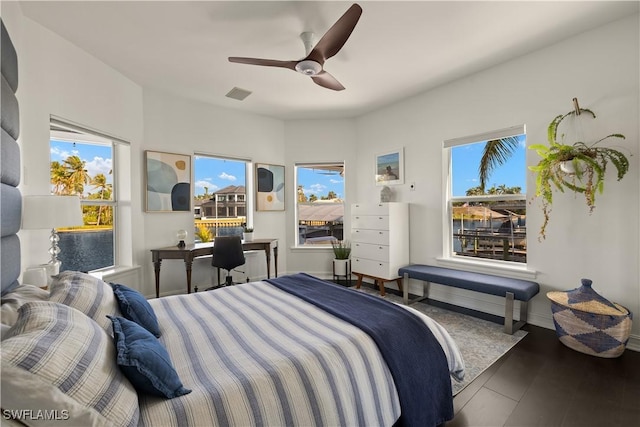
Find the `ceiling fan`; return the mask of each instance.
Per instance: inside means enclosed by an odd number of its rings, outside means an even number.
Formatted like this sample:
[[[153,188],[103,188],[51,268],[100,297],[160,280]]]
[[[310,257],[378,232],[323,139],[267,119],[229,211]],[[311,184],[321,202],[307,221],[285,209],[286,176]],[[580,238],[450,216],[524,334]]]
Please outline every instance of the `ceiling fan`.
[[[357,4],[353,4],[324,35],[320,40],[302,60],[283,61],[279,60],[237,57],[228,57],[229,62],[287,68],[309,76],[317,84],[326,88],[338,91],[345,89],[343,85],[334,77],[323,69],[325,61],[337,54],[346,42],[356,25],[362,13],[362,8]],[[302,33],[301,36],[307,48],[310,44],[311,33]]]

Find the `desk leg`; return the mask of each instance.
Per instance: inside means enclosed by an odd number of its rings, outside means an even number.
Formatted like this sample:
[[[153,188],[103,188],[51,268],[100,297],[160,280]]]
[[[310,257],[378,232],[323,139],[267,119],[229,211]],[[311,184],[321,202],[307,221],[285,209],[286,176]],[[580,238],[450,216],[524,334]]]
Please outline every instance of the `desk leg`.
[[[267,266],[267,278],[270,278],[270,262],[271,256],[270,251],[271,253],[270,245],[266,245],[264,249],[265,250],[265,254]]]
[[[191,292],[191,286],[192,266],[192,259],[185,259],[185,264],[187,280],[187,293],[190,294]]]
[[[159,298],[159,290],[160,276],[161,260],[157,258],[154,257],[153,263],[154,263],[155,280],[156,298]]]
[[[275,246],[273,250],[274,254],[274,261],[275,273],[275,277],[278,277],[278,246]]]

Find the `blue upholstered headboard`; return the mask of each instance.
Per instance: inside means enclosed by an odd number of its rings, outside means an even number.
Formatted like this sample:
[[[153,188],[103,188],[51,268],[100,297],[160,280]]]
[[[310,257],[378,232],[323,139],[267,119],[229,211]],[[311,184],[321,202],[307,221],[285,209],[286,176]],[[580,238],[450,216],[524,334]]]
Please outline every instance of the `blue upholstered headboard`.
[[[20,149],[17,142],[20,127],[18,102],[15,95],[18,85],[18,68],[16,51],[3,22],[0,18],[1,30],[1,128],[0,179],[1,249],[1,288],[3,294],[17,286],[21,269],[20,248],[20,242],[17,234],[21,225],[22,198],[18,186],[20,182]]]

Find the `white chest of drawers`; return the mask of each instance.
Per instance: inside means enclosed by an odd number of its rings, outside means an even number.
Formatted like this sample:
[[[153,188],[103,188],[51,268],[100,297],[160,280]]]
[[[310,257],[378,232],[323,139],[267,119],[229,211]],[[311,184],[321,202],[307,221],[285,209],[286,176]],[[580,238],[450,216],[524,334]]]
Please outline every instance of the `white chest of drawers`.
[[[392,202],[390,203],[368,204],[353,204],[351,209],[352,221],[352,271],[358,277],[357,288],[361,284],[363,276],[373,278],[380,288],[380,293],[384,296],[384,281],[396,281],[401,291],[402,285],[401,279],[398,275],[398,269],[409,264],[409,207],[407,203]]]

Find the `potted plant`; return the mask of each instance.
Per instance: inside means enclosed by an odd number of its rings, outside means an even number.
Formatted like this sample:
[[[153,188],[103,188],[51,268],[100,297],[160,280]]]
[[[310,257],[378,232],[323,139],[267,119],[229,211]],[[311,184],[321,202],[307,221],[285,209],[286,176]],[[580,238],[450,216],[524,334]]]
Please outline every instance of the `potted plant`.
[[[548,127],[548,146],[543,144],[536,144],[529,146],[542,158],[537,165],[528,167],[536,173],[536,198],[540,195],[544,218],[539,234],[539,241],[544,239],[553,200],[553,193],[556,189],[563,192],[567,189],[584,195],[590,214],[595,207],[596,192],[602,194],[605,175],[609,163],[613,164],[617,171],[617,181],[621,180],[627,172],[629,167],[629,161],[623,153],[612,148],[600,146],[601,142],[610,138],[618,138],[625,139],[624,135],[616,133],[608,135],[591,143],[579,141],[567,145],[564,141],[565,134],[561,134],[560,142],[557,134],[559,126],[565,118],[584,114],[593,118],[597,116],[590,110],[577,107],[576,109],[563,115],[559,115],[552,120]]]
[[[349,241],[345,240],[332,240],[331,242],[334,254],[333,267],[333,272],[334,276],[348,276],[350,272],[348,266],[349,268],[349,259],[351,251],[351,247]]]
[[[244,224],[243,227],[243,240],[246,242],[252,242],[253,240],[253,234],[254,230],[253,227],[249,227]]]

